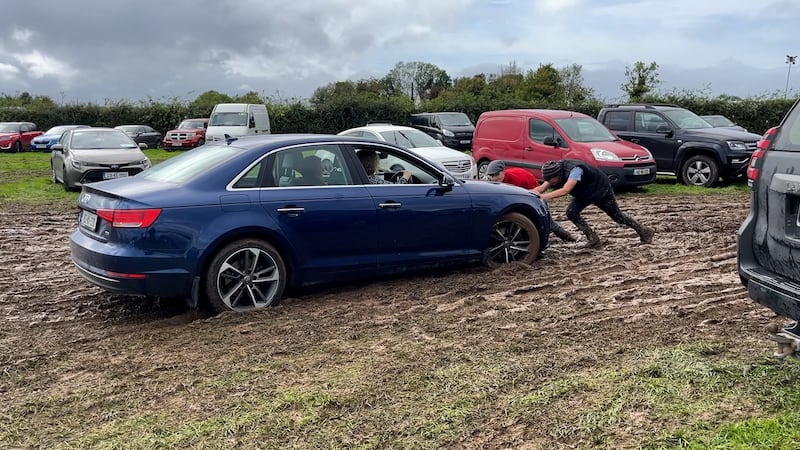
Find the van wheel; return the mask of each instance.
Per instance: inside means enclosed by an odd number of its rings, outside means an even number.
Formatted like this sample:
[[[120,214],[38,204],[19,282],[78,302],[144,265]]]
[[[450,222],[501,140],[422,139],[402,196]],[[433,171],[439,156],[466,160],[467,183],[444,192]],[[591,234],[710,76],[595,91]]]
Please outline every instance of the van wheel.
[[[533,222],[527,217],[520,213],[513,212],[502,215],[493,226],[489,237],[488,244],[484,259],[487,266],[491,268],[495,268],[507,263],[516,262],[531,264],[539,254],[540,246],[540,238],[538,230]]]
[[[478,169],[478,178],[479,180],[483,180],[487,179],[486,174],[488,167],[488,166],[491,161],[487,160],[484,159],[484,160],[479,161],[477,171]]]
[[[713,158],[703,155],[694,155],[687,159],[682,166],[680,175],[684,184],[692,186],[705,187],[711,187],[718,181],[719,175],[719,170],[717,162]]]

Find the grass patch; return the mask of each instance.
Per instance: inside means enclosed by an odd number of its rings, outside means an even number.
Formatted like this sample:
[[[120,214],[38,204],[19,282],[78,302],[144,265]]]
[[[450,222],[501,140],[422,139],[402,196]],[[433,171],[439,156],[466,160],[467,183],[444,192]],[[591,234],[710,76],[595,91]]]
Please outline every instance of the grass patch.
[[[639,194],[646,195],[692,195],[725,194],[733,194],[750,193],[750,188],[745,180],[734,182],[721,182],[716,186],[711,188],[707,188],[692,186],[688,186],[678,182],[674,176],[658,175],[655,183],[644,186],[621,191],[616,194],[621,195]]]

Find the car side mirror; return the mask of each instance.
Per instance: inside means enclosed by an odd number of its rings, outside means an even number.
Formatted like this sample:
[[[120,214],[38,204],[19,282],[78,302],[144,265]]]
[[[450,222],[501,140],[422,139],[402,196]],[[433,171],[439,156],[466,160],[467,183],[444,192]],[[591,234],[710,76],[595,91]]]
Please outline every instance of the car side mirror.
[[[55,144],[51,146],[51,150],[54,151],[59,152],[63,152],[63,145],[61,144]]]
[[[147,147],[148,147],[146,143],[139,143],[138,145],[140,149],[147,149]]]
[[[543,143],[543,145],[551,146],[555,147],[559,145],[558,144],[556,140],[551,136],[547,136],[549,137],[545,137],[542,143]]]
[[[672,133],[672,128],[667,125],[660,125],[655,129],[656,133],[668,135]]]
[[[442,173],[438,181],[438,185],[446,192],[452,191],[455,181],[452,176],[446,173]]]
[[[253,118],[251,118],[249,122],[249,127],[251,128],[255,128],[255,122]]]

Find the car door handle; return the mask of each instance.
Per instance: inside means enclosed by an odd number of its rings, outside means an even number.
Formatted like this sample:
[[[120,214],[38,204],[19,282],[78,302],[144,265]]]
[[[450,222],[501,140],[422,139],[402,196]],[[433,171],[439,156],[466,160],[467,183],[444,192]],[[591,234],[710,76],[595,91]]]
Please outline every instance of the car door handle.
[[[279,214],[283,214],[296,215],[301,214],[305,212],[305,209],[302,207],[290,207],[292,206],[288,207],[278,208],[277,211]]]
[[[402,204],[397,202],[388,202],[384,203],[380,203],[378,206],[382,209],[397,209],[401,208]]]
[[[526,149],[524,150],[529,151],[533,151],[533,148],[529,146],[524,148]]]

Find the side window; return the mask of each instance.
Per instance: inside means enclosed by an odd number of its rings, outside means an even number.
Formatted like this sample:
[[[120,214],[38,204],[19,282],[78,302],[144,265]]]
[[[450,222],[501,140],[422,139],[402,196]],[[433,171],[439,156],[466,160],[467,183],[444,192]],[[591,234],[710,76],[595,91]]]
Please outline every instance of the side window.
[[[370,184],[430,184],[438,182],[438,174],[417,162],[410,156],[389,148],[361,144],[354,147],[359,160],[366,172]],[[399,183],[399,178],[403,176],[406,170],[411,172],[411,180],[407,183]]]
[[[619,131],[629,131],[629,124],[631,115],[631,111],[607,111],[604,118],[604,125],[608,128],[612,130]]]
[[[335,144],[295,147],[279,151],[273,160],[273,166],[270,172],[269,181],[264,183],[269,187],[318,186],[349,185],[353,183],[353,179],[344,161],[340,147]]]
[[[341,134],[344,136],[355,137],[364,137],[364,132],[359,130],[355,130],[357,131],[352,131]]]
[[[659,126],[669,126],[668,122],[658,114],[650,112],[642,112],[636,111],[634,118],[634,131],[655,133]]]
[[[267,159],[265,157],[261,162],[257,164],[245,173],[233,186],[233,188],[252,188],[259,187],[259,179],[263,171],[266,164]],[[264,183],[269,185],[269,182]]]
[[[550,137],[554,139],[558,136],[553,127],[547,123],[539,119],[530,119],[529,124],[529,130],[530,138],[534,141],[542,144],[545,138]]]

